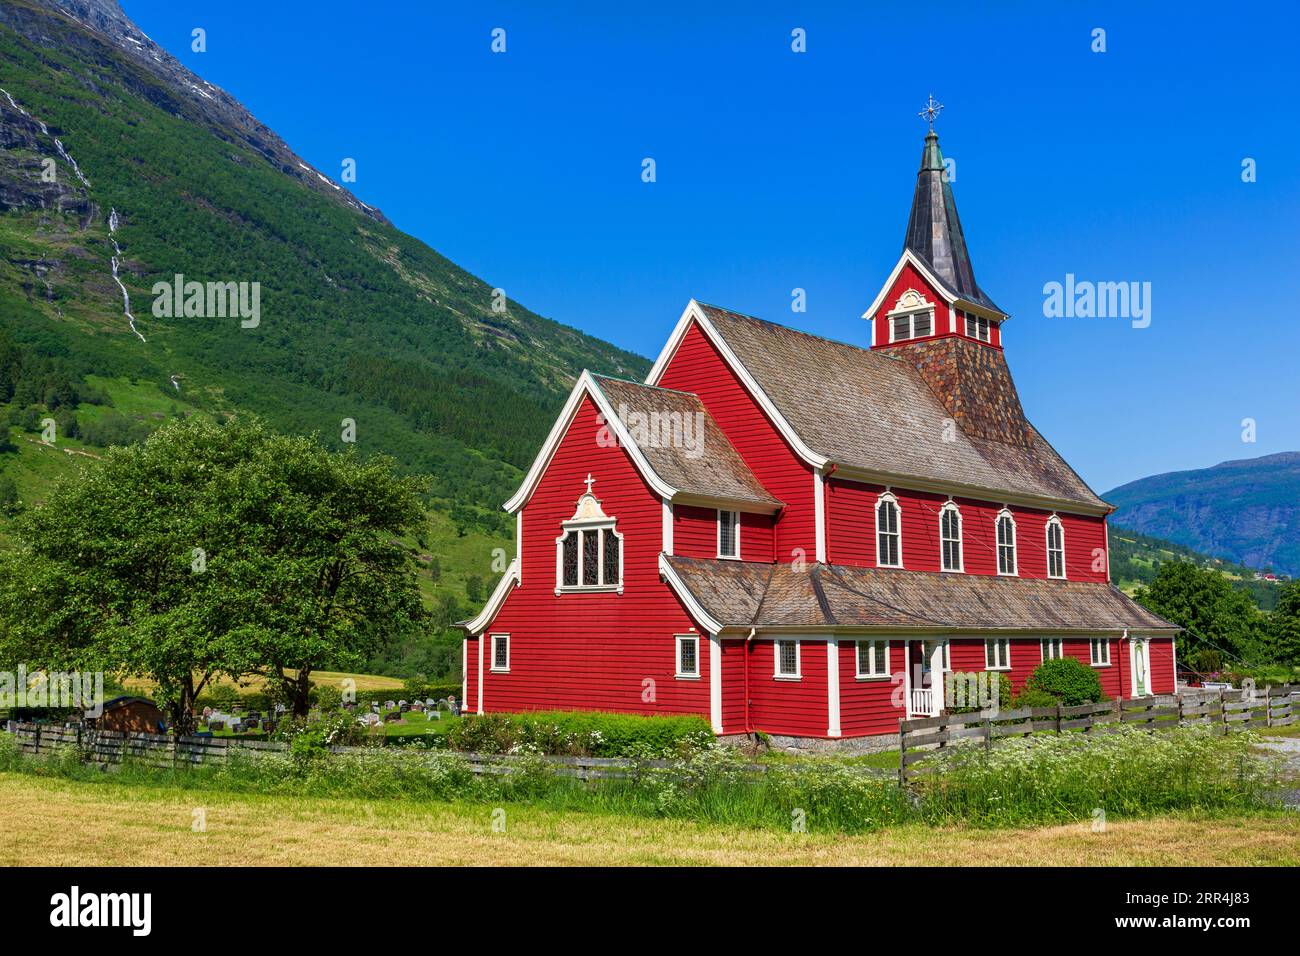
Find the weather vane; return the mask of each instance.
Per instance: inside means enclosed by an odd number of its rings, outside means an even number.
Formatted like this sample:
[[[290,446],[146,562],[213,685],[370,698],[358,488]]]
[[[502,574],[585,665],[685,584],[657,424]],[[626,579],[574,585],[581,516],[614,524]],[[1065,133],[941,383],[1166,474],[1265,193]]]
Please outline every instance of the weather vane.
[[[924,109],[917,114],[926,119],[928,123],[930,131],[933,131],[933,126],[934,118],[943,110],[943,105],[934,99],[933,94],[928,95],[928,101]]]

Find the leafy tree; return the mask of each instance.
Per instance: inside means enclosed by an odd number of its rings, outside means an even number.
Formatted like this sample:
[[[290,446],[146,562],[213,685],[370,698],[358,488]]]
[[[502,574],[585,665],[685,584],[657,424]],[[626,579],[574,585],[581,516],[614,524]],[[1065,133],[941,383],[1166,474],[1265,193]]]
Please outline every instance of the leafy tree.
[[[1246,593],[1234,589],[1218,571],[1199,568],[1187,562],[1174,561],[1164,563],[1151,587],[1139,589],[1135,596],[1139,603],[1172,623],[1187,629],[1179,638],[1179,655],[1186,655],[1206,647],[1216,647],[1248,663],[1266,663],[1272,656],[1273,651],[1268,640],[1266,620]]]
[[[193,729],[195,699],[214,678],[261,672],[292,702],[294,713],[306,714],[312,670],[364,657],[387,631],[400,632],[422,624],[413,563],[394,539],[422,517],[417,479],[395,477],[388,460],[327,451],[310,439],[279,436],[257,421],[236,420],[223,426],[194,418],[167,424],[142,444],[110,450],[103,462],[55,485],[44,506],[33,509],[15,522],[20,547],[0,560],[0,658],[53,668],[87,667],[150,677],[178,733]]]
[[[1272,616],[1272,627],[1277,658],[1279,662],[1300,666],[1300,579],[1288,583],[1280,589],[1277,607]]]

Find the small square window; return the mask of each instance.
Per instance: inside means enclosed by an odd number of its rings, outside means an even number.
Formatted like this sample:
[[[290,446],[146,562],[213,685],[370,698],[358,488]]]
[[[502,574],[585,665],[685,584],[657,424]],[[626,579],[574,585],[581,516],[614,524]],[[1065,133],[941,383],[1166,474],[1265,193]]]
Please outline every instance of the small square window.
[[[775,676],[779,678],[800,678],[799,642],[795,640],[777,640],[775,644]]]
[[[1044,638],[1040,641],[1042,660],[1048,660],[1059,659],[1063,657],[1063,642],[1061,638]]]
[[[680,678],[693,678],[699,676],[699,661],[698,657],[699,639],[697,635],[678,635],[676,639],[677,643],[677,667],[676,676]]]
[[[495,634],[491,636],[492,646],[492,657],[491,670],[495,672],[508,672],[510,660],[509,645],[509,634]]]
[[[856,642],[857,668],[857,678],[880,678],[889,676],[889,654],[888,641],[882,640],[866,640]]]
[[[986,660],[986,670],[1010,670],[1010,638],[1001,639],[989,639],[985,640]]]
[[[1094,638],[1090,640],[1090,661],[1093,666],[1109,666],[1111,662],[1110,657],[1110,641],[1106,638]]]

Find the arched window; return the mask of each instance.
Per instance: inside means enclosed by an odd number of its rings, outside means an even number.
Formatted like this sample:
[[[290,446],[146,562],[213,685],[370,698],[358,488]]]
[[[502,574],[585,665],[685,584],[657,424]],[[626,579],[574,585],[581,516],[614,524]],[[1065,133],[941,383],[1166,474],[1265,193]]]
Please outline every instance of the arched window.
[[[1046,537],[1048,577],[1064,579],[1066,575],[1064,548],[1063,527],[1060,518],[1054,515],[1048,520],[1046,527]]]
[[[573,591],[615,591],[623,593],[623,560],[622,535],[615,529],[616,519],[605,514],[599,501],[589,489],[594,480],[588,476],[588,491],[579,498],[574,516],[562,524],[563,533],[556,540],[556,594]]]
[[[963,568],[961,516],[958,506],[950,500],[940,511],[941,570],[961,572]]]
[[[902,567],[901,548],[900,511],[896,498],[887,492],[880,496],[876,509],[877,559],[878,566],[887,567]]]
[[[1017,575],[1016,537],[1016,527],[1014,519],[1010,511],[1005,509],[999,513],[996,523],[998,574],[1003,575]]]

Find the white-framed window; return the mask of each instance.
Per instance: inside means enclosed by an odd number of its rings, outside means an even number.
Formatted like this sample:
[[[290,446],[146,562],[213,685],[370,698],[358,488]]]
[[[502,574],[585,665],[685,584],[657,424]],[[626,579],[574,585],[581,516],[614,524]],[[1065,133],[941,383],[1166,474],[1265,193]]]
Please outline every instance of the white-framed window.
[[[574,517],[562,523],[562,535],[556,539],[556,594],[581,591],[613,591],[623,593],[623,536],[615,529],[616,519],[604,513],[599,500],[589,490],[579,498]],[[589,489],[594,480],[588,476]]]
[[[1046,547],[1048,571],[1048,577],[1053,578],[1064,579],[1066,575],[1063,528],[1062,521],[1054,514],[1048,521],[1046,527]]]
[[[676,677],[686,679],[699,677],[699,635],[688,634],[686,635],[676,635]]]
[[[880,496],[876,508],[877,565],[884,567],[902,567],[900,508],[896,498],[890,493],[886,492]]]
[[[950,651],[950,641],[945,638],[938,642],[941,649],[941,660],[940,665],[942,670],[946,672],[951,670]],[[936,642],[924,640],[920,642],[922,657],[927,662],[931,661],[934,648]]]
[[[986,670],[1010,670],[1011,666],[1010,659],[1010,638],[990,638],[985,640]]]
[[[717,554],[719,558],[740,559],[740,528],[739,513],[735,511],[718,510]]]
[[[886,678],[890,676],[889,665],[889,642],[885,640],[858,640],[856,644],[856,678],[861,679],[869,679]]]
[[[774,651],[775,663],[774,676],[779,679],[797,679],[801,678],[800,663],[800,642],[796,639],[784,639],[774,641]]]
[[[1110,639],[1101,637],[1090,639],[1090,662],[1093,667],[1110,666],[1111,661],[1110,654]]]
[[[1010,511],[1003,509],[996,518],[996,530],[998,575],[1017,575],[1016,537],[1016,526],[1015,521]]]
[[[988,318],[976,316],[965,312],[965,330],[967,336],[986,343],[991,341],[991,329],[994,325]]]
[[[933,329],[933,313],[929,309],[902,315],[894,315],[890,317],[890,342],[896,342],[931,336]]]
[[[941,570],[959,572],[964,570],[962,544],[962,521],[960,511],[957,505],[950,501],[940,510]]]
[[[1059,637],[1054,638],[1043,638],[1040,641],[1041,655],[1043,661],[1055,659],[1059,659],[1063,657],[1063,639]]]
[[[509,672],[510,666],[510,634],[491,634],[491,662],[490,671],[495,672]]]

